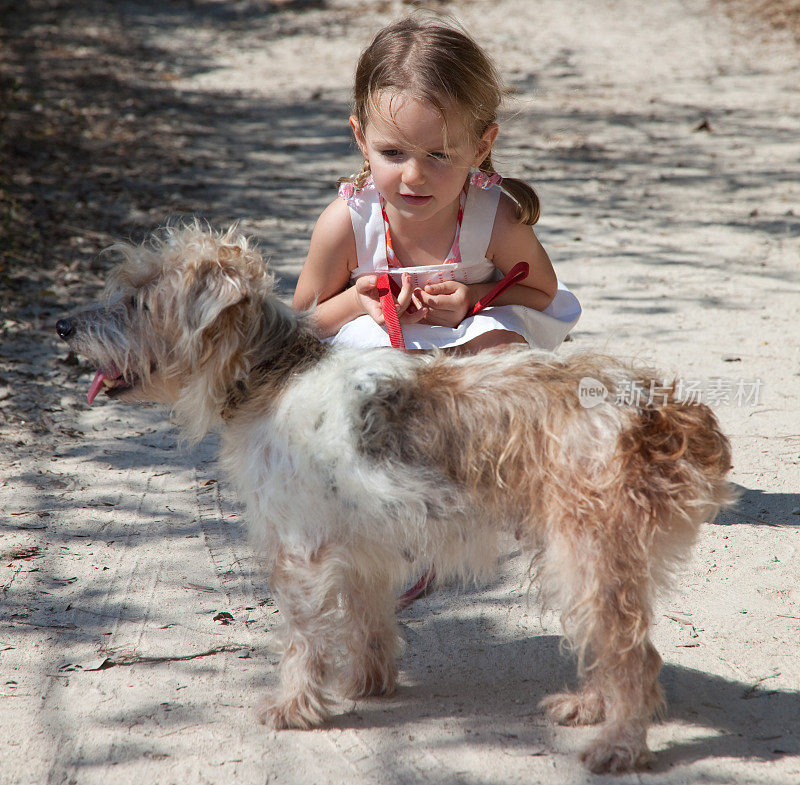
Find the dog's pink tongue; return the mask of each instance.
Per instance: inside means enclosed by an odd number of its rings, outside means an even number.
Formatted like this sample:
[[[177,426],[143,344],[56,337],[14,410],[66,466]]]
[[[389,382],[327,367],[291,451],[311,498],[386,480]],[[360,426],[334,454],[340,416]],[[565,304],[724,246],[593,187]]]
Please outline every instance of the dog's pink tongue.
[[[102,370],[98,370],[95,375],[88,392],[87,396],[89,405],[92,405],[93,401],[103,385],[104,380],[108,377],[106,375]]]

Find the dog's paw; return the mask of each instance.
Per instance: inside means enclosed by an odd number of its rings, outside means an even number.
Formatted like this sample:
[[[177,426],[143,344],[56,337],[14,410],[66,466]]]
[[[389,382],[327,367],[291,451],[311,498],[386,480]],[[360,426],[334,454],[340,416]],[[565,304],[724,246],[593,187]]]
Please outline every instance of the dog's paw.
[[[654,758],[645,744],[616,743],[612,741],[600,739],[589,745],[581,754],[581,760],[590,771],[596,774],[608,773],[613,774],[618,774],[646,767]]]
[[[567,692],[551,695],[541,701],[539,705],[551,720],[562,725],[590,725],[600,723],[604,718],[604,703],[602,698],[598,693],[590,691],[575,693]]]
[[[355,700],[355,699],[373,697],[388,697],[394,693],[396,684],[394,680],[387,681],[382,679],[369,679],[350,684],[345,687],[344,693],[346,697]]]
[[[292,729],[308,729],[321,724],[327,715],[322,702],[305,695],[301,695],[288,700],[279,701],[271,698],[265,700],[257,712],[258,721],[269,728],[277,730]]]
[[[345,680],[345,685],[343,691],[346,697],[353,699],[391,695],[395,690],[398,671],[396,664],[392,664],[382,667],[373,667],[363,672],[356,674],[350,674]]]

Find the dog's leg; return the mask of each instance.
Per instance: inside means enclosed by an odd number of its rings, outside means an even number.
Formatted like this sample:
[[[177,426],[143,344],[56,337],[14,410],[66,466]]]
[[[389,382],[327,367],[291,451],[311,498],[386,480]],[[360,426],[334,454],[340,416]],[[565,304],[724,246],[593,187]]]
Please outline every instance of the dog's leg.
[[[605,722],[598,737],[583,752],[581,758],[591,771],[616,773],[642,767],[653,759],[647,744],[647,730],[653,713],[663,701],[663,693],[657,681],[662,662],[653,645],[646,638],[643,642],[617,654],[610,652],[596,663],[597,679],[602,688],[605,707]],[[624,646],[627,636],[612,636],[614,645]]]
[[[355,698],[377,695],[390,695],[394,690],[398,671],[397,662],[400,645],[400,640],[395,611],[396,599],[393,581],[379,569],[367,575],[350,571],[343,596],[345,611],[345,644],[348,654],[343,671],[343,690],[346,697]]]
[[[540,702],[540,707],[545,710],[550,719],[562,725],[578,726],[596,724],[603,721],[605,714],[605,703],[600,682],[595,676],[594,672],[590,672],[584,679],[579,690],[575,692],[564,692],[549,696]]]
[[[552,719],[565,724],[588,724],[603,721],[600,736],[583,752],[582,759],[592,772],[622,772],[645,765],[651,758],[645,739],[652,714],[663,700],[658,680],[661,660],[649,639],[651,584],[646,564],[646,555],[609,534],[608,539],[597,538],[587,541],[560,542],[546,552],[543,576],[559,583],[552,589],[564,607],[563,624],[565,634],[579,654],[579,669],[584,681],[578,691],[551,696],[542,703]]]
[[[283,550],[279,552],[271,578],[271,587],[285,622],[283,651],[280,666],[280,682],[277,692],[268,698],[260,713],[261,722],[274,728],[308,728],[319,724],[330,716],[332,700],[327,690],[340,636],[340,622],[337,601],[342,582],[341,558],[335,548],[324,547],[312,555]]]

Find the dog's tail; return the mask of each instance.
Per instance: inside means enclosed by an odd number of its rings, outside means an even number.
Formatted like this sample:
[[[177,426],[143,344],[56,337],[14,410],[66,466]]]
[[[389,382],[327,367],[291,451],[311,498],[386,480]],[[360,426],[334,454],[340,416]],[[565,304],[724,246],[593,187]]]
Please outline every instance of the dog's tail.
[[[641,408],[637,412],[634,424],[620,435],[621,458],[632,490],[641,495],[658,518],[660,500],[668,500],[671,508],[676,504],[697,524],[699,518],[713,518],[719,509],[734,502],[735,495],[725,476],[731,468],[731,447],[711,409],[702,403],[686,403],[672,398],[662,406]]]
[[[704,471],[724,475],[731,467],[731,455],[729,441],[722,432],[716,417],[708,406],[699,403],[693,404],[672,401],[661,407],[646,408],[639,411],[639,427],[630,433],[633,440],[632,447],[650,464],[674,463],[682,457]]]

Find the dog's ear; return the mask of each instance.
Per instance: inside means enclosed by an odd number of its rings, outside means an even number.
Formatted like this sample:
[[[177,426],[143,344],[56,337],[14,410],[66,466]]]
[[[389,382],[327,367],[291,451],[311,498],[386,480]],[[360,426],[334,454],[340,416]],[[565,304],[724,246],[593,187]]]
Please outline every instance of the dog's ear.
[[[205,262],[198,266],[191,295],[188,302],[192,304],[187,315],[191,330],[198,334],[203,332],[217,320],[223,312],[247,299],[249,288],[239,272],[233,267],[216,260]]]
[[[176,406],[186,437],[192,440],[201,438],[224,408],[232,386],[245,376],[248,366],[248,355],[252,342],[251,334],[261,309],[258,293],[253,291],[253,280],[241,260],[217,258],[200,262],[190,272],[182,271],[184,282],[190,276],[182,305],[183,312],[174,316],[179,325],[178,337],[170,349],[170,354],[181,382],[181,389]]]

